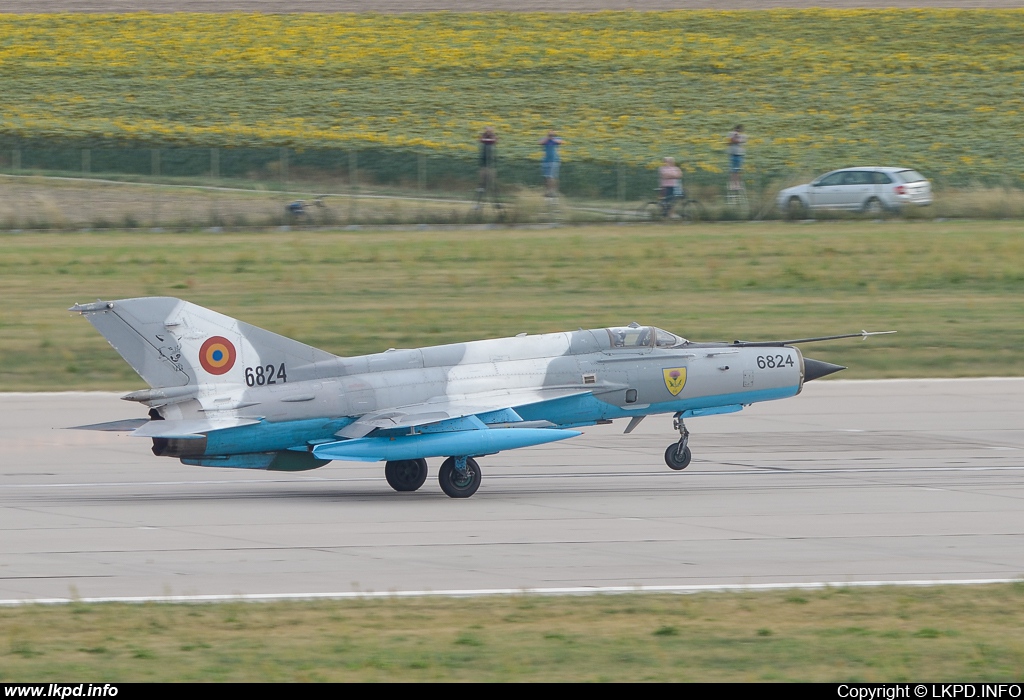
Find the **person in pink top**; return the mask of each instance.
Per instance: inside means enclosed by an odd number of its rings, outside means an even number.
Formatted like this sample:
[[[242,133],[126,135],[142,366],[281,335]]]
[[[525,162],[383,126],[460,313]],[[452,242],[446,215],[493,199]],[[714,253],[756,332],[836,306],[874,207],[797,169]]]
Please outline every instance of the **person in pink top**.
[[[667,214],[671,207],[674,199],[682,194],[682,171],[675,163],[674,158],[670,157],[663,158],[663,164],[659,169],[659,183],[661,191],[661,205],[664,213]]]

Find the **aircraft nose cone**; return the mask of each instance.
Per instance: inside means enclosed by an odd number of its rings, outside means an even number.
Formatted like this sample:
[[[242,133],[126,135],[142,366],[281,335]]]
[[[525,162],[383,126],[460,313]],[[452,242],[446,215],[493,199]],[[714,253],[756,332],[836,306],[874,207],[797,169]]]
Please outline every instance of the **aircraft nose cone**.
[[[815,360],[810,358],[804,358],[804,382],[809,381],[829,375],[846,369],[846,367],[822,361]]]

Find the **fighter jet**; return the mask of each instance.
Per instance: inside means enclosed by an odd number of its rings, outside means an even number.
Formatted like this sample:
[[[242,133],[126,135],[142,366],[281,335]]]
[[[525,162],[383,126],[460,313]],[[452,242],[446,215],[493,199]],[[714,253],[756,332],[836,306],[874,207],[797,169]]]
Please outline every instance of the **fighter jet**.
[[[393,349],[360,357],[340,357],[177,298],[151,297],[78,304],[69,309],[87,318],[150,387],[121,397],[148,407],[148,417],[78,427],[83,429],[121,431],[152,440],[152,453],[198,466],[285,471],[313,470],[333,460],[383,462],[387,483],[398,492],[417,491],[428,477],[427,458],[445,457],[437,475],[442,491],[452,498],[472,497],[482,481],[477,457],[579,436],[579,428],[628,418],[627,434],[647,415],[671,412],[678,435],[664,452],[670,469],[684,470],[692,459],[684,419],[735,412],[753,403],[796,396],[804,383],[846,368],[804,357],[794,344],[873,335],[869,332],[769,342],[693,342],[667,331],[634,323],[624,326],[463,342],[416,349]]]

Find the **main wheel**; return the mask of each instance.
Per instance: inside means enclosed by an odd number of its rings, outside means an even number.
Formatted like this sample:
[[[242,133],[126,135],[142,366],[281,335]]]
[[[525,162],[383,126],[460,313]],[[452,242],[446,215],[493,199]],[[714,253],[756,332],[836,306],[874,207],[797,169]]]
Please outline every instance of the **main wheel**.
[[[387,461],[385,467],[385,476],[388,483],[396,492],[410,492],[418,490],[426,480],[428,469],[425,459]]]
[[[663,211],[661,203],[656,201],[650,201],[639,207],[636,213],[637,218],[643,221],[660,221],[663,217]]]
[[[439,484],[446,495],[453,498],[468,498],[476,492],[481,482],[481,472],[478,463],[472,458],[468,458],[465,471],[461,472],[455,468],[455,457],[450,457],[443,462],[438,474]]]
[[[673,443],[666,449],[665,457],[666,464],[673,470],[683,470],[688,466],[691,460],[691,451],[689,447],[684,448],[681,458],[677,454],[678,443]]]

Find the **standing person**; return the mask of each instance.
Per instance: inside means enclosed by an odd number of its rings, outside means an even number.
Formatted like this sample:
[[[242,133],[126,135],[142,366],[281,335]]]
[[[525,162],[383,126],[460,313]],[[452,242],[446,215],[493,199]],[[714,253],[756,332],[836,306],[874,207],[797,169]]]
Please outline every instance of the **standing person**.
[[[481,194],[485,193],[488,188],[494,186],[496,174],[496,145],[498,140],[493,127],[487,125],[479,139],[480,146],[479,151],[479,157],[480,179],[477,191]]]
[[[541,139],[540,143],[544,148],[544,157],[542,163],[542,172],[545,179],[547,197],[556,197],[558,193],[558,184],[560,160],[558,148],[565,142],[558,137],[555,130],[550,130],[545,138]]]
[[[661,190],[661,197],[662,215],[667,216],[671,209],[674,199],[682,194],[682,171],[675,163],[674,158],[670,157],[663,157],[663,164],[659,169],[659,183]]]
[[[729,190],[739,190],[743,189],[741,177],[742,166],[745,155],[745,145],[747,138],[744,132],[744,126],[738,123],[730,133],[728,138],[729,142],[728,151],[730,158],[730,177]]]

